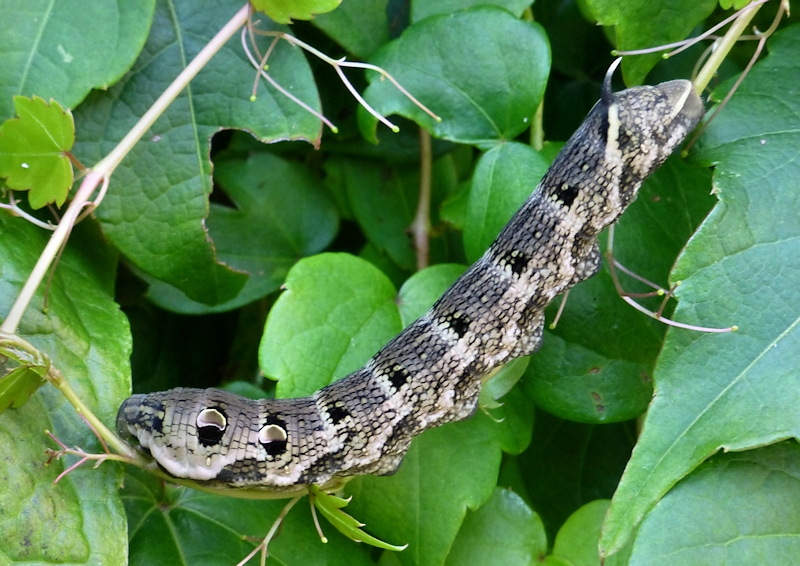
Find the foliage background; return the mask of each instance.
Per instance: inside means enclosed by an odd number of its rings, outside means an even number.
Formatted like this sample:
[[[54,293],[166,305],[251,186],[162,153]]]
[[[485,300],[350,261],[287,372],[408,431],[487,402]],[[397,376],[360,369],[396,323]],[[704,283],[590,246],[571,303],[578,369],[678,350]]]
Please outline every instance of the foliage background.
[[[112,426],[118,405],[130,392],[219,385],[249,395],[303,396],[353,370],[427,307],[487,245],[534,186],[557,150],[596,100],[613,44],[630,49],[681,39],[696,27],[708,27],[727,13],[710,1],[537,0],[530,13],[525,0],[469,1],[344,0],[337,10],[291,26],[291,32],[334,57],[345,55],[382,65],[445,120],[437,125],[371,74],[347,72],[379,112],[399,115],[400,134],[391,134],[355,105],[330,68],[281,43],[270,60],[270,75],[338,124],[339,134],[323,131],[317,120],[262,82],[255,102],[248,101],[254,74],[236,38],[213,59],[116,171],[104,204],[75,230],[54,275],[46,311],[41,288],[18,332],[49,355],[100,419]],[[684,160],[674,156],[646,185],[616,229],[615,256],[651,281],[682,281],[675,319],[708,326],[740,326],[736,335],[713,335],[671,330],[628,308],[616,295],[607,270],[573,290],[561,321],[538,354],[514,368],[523,378],[489,414],[430,431],[417,438],[396,476],[357,478],[347,485],[351,511],[375,536],[410,547],[401,553],[383,552],[346,540],[328,527],[329,544],[321,545],[305,506],[295,508],[271,548],[270,564],[598,564],[598,541],[610,564],[795,564],[800,556],[798,420],[798,228],[800,28],[787,21],[768,44],[768,53]],[[81,467],[52,488],[63,462],[44,467],[45,427],[69,444],[98,451],[99,445],[57,391],[43,386],[26,405],[0,414],[0,563],[234,564],[255,545],[241,536],[264,536],[282,504],[221,498],[167,485],[135,469]],[[76,117],[75,156],[92,165],[113,147],[192,57],[241,6],[227,0],[41,4],[6,0],[0,46],[0,117],[13,117],[12,94],[54,98]],[[0,209],[0,317],[5,315],[48,238],[45,232]],[[419,196],[419,124],[432,133],[431,267],[417,273],[409,234]],[[657,65],[658,57],[627,58],[622,69],[627,85],[689,77],[703,47]],[[719,100],[754,48],[743,44],[726,60],[713,98]],[[545,147],[531,149],[529,129],[543,98]],[[777,8],[769,3],[755,21],[765,30]]]

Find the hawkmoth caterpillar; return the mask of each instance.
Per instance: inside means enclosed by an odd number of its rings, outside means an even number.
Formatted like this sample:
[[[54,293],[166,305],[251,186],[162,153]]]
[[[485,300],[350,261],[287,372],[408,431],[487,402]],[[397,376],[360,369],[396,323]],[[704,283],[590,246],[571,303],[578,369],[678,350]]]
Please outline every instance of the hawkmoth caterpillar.
[[[122,436],[134,437],[170,475],[205,482],[211,487],[252,488],[282,491],[362,474],[390,474],[397,469],[412,439],[426,429],[469,418],[476,409],[483,376],[512,359],[534,353],[541,343],[545,308],[557,295],[598,272],[602,263],[596,236],[617,219],[634,199],[641,184],[670,155],[703,116],[703,105],[692,84],[682,79],[613,93],[608,73],[601,98],[559,154],[537,187],[482,257],[463,274],[425,314],[393,339],[359,370],[305,398],[250,400],[222,390],[179,389],[129,397],[118,410],[117,427]]]

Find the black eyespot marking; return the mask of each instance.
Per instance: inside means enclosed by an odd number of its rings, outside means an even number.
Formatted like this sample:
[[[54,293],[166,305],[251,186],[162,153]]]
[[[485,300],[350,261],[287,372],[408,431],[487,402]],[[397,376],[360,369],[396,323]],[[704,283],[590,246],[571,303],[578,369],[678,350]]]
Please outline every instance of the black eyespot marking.
[[[565,184],[564,182],[555,194],[556,198],[562,202],[565,207],[570,207],[578,195],[579,189],[577,186]]]
[[[471,322],[471,320],[461,312],[455,312],[448,318],[449,325],[451,330],[456,333],[459,338],[463,337],[469,329]]]
[[[332,406],[330,407],[326,407],[327,412],[331,421],[334,425],[338,424],[348,416],[351,416],[348,410],[343,407],[339,406]]]
[[[152,430],[155,432],[161,433],[163,430],[163,421],[162,417],[154,416],[152,422]]]
[[[273,457],[282,455],[287,449],[288,439],[286,423],[280,416],[269,414],[266,419],[266,424],[259,432],[259,440],[269,456]]]
[[[518,276],[527,270],[531,257],[524,253],[517,250],[513,250],[504,254],[501,260],[511,269],[514,274]]]
[[[390,382],[394,388],[398,389],[408,382],[410,378],[408,371],[400,365],[394,365],[390,371],[387,375]]]
[[[196,423],[198,440],[202,446],[212,446],[218,444],[224,435],[227,424],[227,417],[220,407],[209,407],[199,412]]]

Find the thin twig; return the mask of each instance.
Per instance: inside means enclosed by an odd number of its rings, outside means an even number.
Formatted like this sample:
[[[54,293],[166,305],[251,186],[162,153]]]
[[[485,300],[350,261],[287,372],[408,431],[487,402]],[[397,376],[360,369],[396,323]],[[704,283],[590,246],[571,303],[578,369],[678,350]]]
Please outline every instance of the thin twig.
[[[570,289],[567,289],[563,294],[562,299],[555,317],[551,324],[549,325],[549,329],[554,330],[557,326],[557,324],[561,317],[563,312],[569,295]]]
[[[292,508],[305,494],[301,494],[294,497],[285,505],[261,543],[249,554],[235,566],[243,566],[253,557],[259,552],[263,550],[262,554],[261,565],[265,564],[266,557],[268,556],[268,552],[267,548],[270,541],[286,516]]]
[[[656,47],[637,50],[623,51],[612,51],[613,56],[618,56],[638,55],[654,53],[674,48],[678,48],[673,51],[664,55],[665,59],[671,57],[687,49],[698,42],[707,38],[745,12],[763,4],[770,0],[757,0],[749,4],[700,35],[677,42],[661,45]]]
[[[246,35],[246,29],[242,29],[241,40],[243,48],[247,56],[251,63],[261,76],[262,76],[277,90],[282,94],[316,117],[328,126],[334,133],[338,133],[338,128],[320,113],[279,85],[263,68],[266,63],[266,56],[261,62],[257,61],[247,46]]]

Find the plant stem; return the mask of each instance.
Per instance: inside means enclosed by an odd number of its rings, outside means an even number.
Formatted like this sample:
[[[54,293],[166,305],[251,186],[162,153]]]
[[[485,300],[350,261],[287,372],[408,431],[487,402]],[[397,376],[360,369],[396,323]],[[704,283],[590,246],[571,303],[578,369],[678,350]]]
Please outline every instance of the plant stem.
[[[537,151],[541,151],[544,143],[543,118],[543,106],[544,100],[541,101],[533,117],[530,132],[530,146]]]
[[[107,180],[119,164],[171,103],[211,58],[246,22],[250,12],[249,2],[240,9],[237,13],[201,51],[155,102],[140,120],[109,154],[98,163],[85,178],[32,271],[10,311],[0,327],[0,331],[15,334],[22,317],[57,253],[66,240],[80,212],[88,202],[90,197],[101,182]]]
[[[695,88],[698,93],[702,93],[708,85],[729,52],[738,39],[742,35],[752,19],[764,4],[754,4],[751,9],[742,12],[738,18],[734,21],[725,35],[719,42],[706,63],[700,71],[694,81]]]
[[[432,167],[432,154],[431,137],[428,131],[420,126],[419,130],[420,148],[420,178],[418,206],[414,220],[411,227],[415,243],[417,270],[419,271],[427,267],[429,262],[429,238],[431,225],[430,218],[431,185]]]

